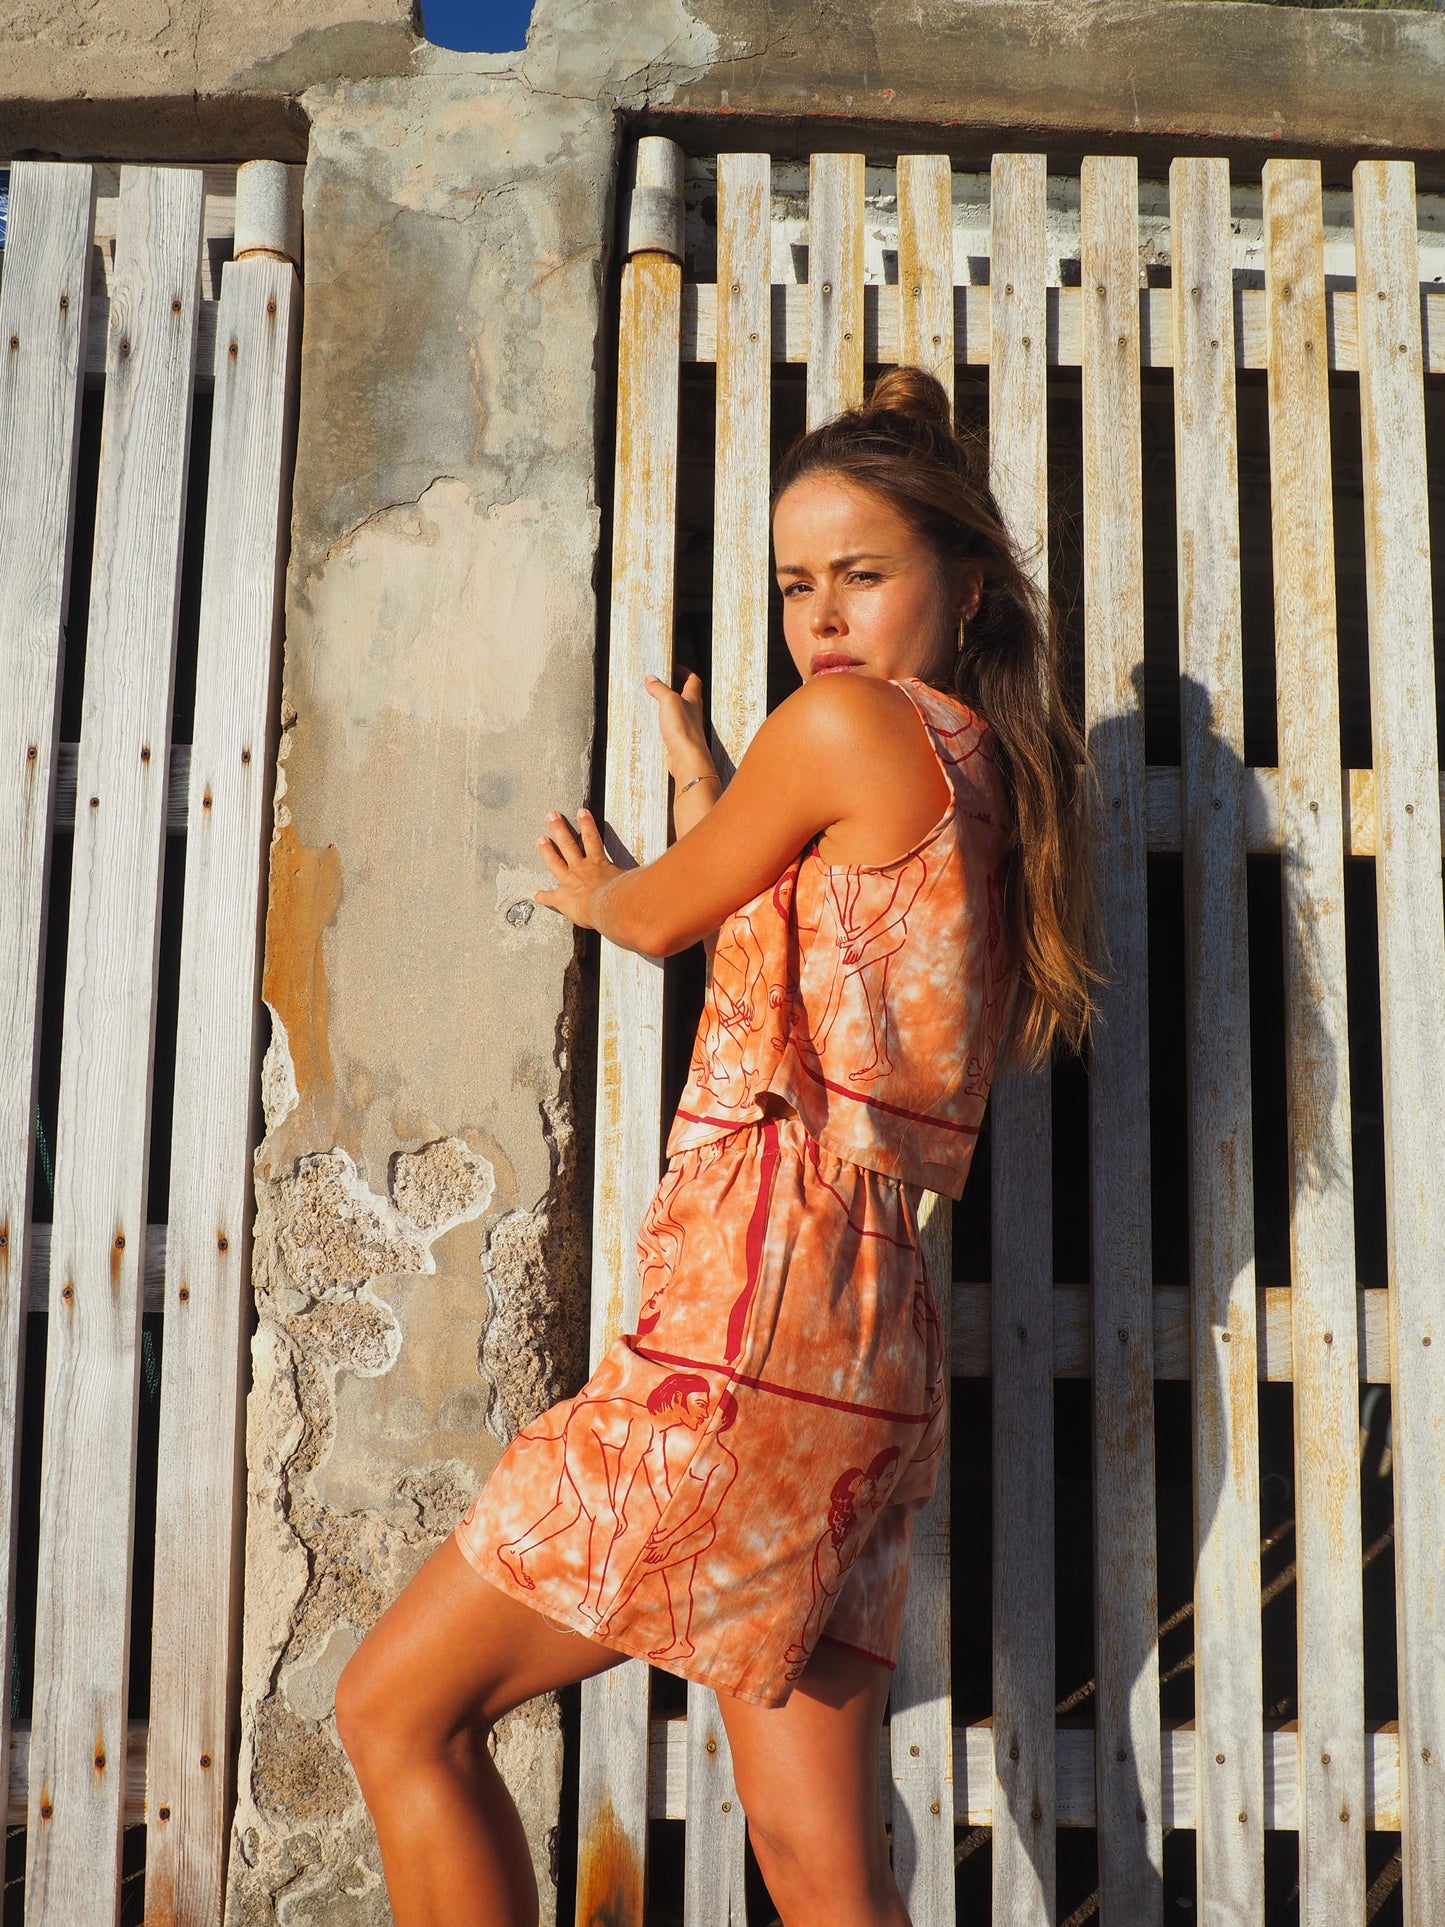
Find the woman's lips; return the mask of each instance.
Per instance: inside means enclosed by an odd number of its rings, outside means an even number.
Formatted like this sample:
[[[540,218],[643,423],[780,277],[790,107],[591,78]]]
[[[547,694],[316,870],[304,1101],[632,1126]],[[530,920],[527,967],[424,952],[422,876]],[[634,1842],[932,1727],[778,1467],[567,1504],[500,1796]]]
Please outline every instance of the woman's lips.
[[[816,675],[833,670],[840,670],[861,666],[859,660],[838,652],[825,652],[817,652],[810,660],[810,669],[812,674]]]

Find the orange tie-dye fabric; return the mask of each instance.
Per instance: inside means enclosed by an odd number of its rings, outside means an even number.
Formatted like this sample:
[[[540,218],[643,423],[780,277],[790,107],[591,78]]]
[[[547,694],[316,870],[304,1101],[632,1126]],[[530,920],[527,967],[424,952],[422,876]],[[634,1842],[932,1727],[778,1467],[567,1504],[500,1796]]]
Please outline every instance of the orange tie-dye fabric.
[[[821,1637],[891,1666],[901,1629],[914,1514],[932,1493],[944,1437],[948,1365],[917,1235],[920,1191],[962,1192],[1015,982],[1002,913],[1009,829],[1006,799],[985,723],[960,702],[912,679],[899,684],[913,700],[951,789],[945,814],[915,847],[884,866],[824,865],[810,845],[771,888],[733,914],[720,929],[686,1089],[669,1134],[667,1168],[640,1227],[641,1313],[580,1391],[518,1434],[456,1530],[461,1550],[485,1578],[559,1623],[749,1702],[782,1704]]]

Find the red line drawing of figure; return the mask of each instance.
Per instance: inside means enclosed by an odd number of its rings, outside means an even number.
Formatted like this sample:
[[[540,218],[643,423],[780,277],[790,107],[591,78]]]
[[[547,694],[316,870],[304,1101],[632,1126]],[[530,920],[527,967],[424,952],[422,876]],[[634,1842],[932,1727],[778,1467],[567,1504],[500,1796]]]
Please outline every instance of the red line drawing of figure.
[[[870,1081],[889,1074],[893,1067],[888,1053],[886,989],[889,962],[906,940],[908,915],[927,876],[927,862],[921,855],[911,858],[895,876],[852,869],[830,870],[827,885],[838,925],[838,956],[822,1014],[813,1034],[816,1049],[822,1054],[851,980],[857,980],[871,1032],[872,1056],[867,1062],[847,1072],[850,1082]],[[866,900],[877,901],[882,884],[892,885],[867,921],[858,921]]]
[[[982,1008],[978,1052],[968,1057],[965,1089],[969,1095],[987,1096],[1001,1037],[1010,1006],[1014,975],[1005,940],[1006,895],[1012,858],[1004,858],[988,876],[986,945],[981,986]]]
[[[800,1676],[820,1635],[828,1608],[841,1589],[845,1578],[885,1502],[889,1486],[888,1477],[901,1455],[901,1448],[894,1444],[879,1452],[867,1468],[854,1467],[844,1471],[836,1481],[831,1493],[827,1527],[815,1547],[812,1569],[812,1601],[800,1636],[783,1654],[790,1681]]]
[[[717,1100],[733,1108],[745,1107],[750,1097],[751,1081],[743,1060],[746,1042],[763,1017],[766,961],[763,947],[748,915],[738,911],[727,921],[714,952],[709,987],[690,1072],[695,1083],[706,1086]],[[727,1087],[741,1079],[741,1092],[734,1097]]]
[[[683,1168],[670,1166],[664,1175],[639,1231],[636,1248],[639,1261],[641,1302],[636,1329],[639,1336],[654,1332],[661,1316],[662,1302],[682,1255],[685,1239],[685,1226],[672,1215],[671,1205],[687,1174]]]
[[[630,1568],[618,1558],[621,1575],[600,1611],[599,1632],[605,1637],[612,1620],[623,1611],[641,1584],[659,1573],[665,1586],[672,1636],[671,1641],[647,1655],[659,1664],[692,1658],[696,1650],[690,1636],[698,1559],[716,1541],[718,1513],[739,1472],[738,1460],[721,1437],[736,1422],[737,1406],[731,1391],[719,1390],[714,1408],[720,1419],[707,1465],[699,1469],[695,1452],[679,1470],[665,1448],[650,1447],[642,1465],[655,1512],[651,1525],[629,1526],[629,1538],[647,1534]],[[662,1527],[667,1507],[692,1499],[691,1507]]]
[[[627,1508],[642,1461],[667,1433],[680,1426],[695,1433],[710,1416],[710,1387],[696,1374],[672,1373],[658,1383],[644,1402],[616,1397],[574,1400],[561,1435],[564,1451],[554,1500],[547,1512],[516,1540],[498,1546],[497,1557],[520,1586],[529,1591],[535,1588],[523,1562],[531,1552],[570,1529],[585,1515],[588,1523],[587,1580],[578,1611],[596,1625],[611,1552],[627,1526]]]

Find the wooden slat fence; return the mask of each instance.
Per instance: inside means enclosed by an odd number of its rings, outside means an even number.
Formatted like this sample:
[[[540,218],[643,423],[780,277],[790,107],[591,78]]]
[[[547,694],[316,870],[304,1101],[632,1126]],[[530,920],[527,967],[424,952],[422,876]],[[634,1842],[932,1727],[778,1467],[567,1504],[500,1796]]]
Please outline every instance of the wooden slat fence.
[[[219,1923],[234,1748],[241,1354],[249,1305],[250,1153],[255,1142],[260,896],[274,754],[273,716],[300,316],[293,221],[257,227],[256,209],[285,207],[295,171],[260,162],[229,176],[175,167],[92,167],[24,162],[13,165],[0,295],[0,438],[6,480],[0,495],[0,818],[0,1347],[0,1447],[7,1578],[4,1714],[10,1711],[23,1350],[27,1313],[47,1316],[33,1718],[9,1735],[9,1814],[26,1825],[25,1920],[74,1927],[116,1918],[123,1826],[146,1822],[145,1916],[149,1922]],[[165,1325],[149,1720],[131,1721],[130,1618],[142,1316],[161,1299]],[[52,1220],[33,1224],[46,904],[55,836],[72,840]],[[58,743],[82,390],[88,374],[102,387],[99,461],[86,635],[79,744]],[[171,743],[193,398],[199,384],[214,391],[193,742]],[[166,835],[187,839],[173,1116],[154,1119],[151,1093]],[[147,1170],[154,1134],[172,1142],[168,1224],[146,1225]],[[235,232],[241,250],[216,273],[216,242]]]
[[[950,1533],[948,1480],[918,1534],[910,1610],[879,1761],[899,1880],[917,1927],[955,1919],[955,1827],[992,1829],[992,1919],[1045,1927],[1060,1911],[1056,1827],[1097,1831],[1097,1888],[1068,1918],[1136,1927],[1165,1918],[1167,1835],[1193,1832],[1195,1916],[1214,1927],[1269,1919],[1267,1832],[1299,1833],[1298,1920],[1333,1927],[1372,1919],[1394,1877],[1367,1881],[1367,1833],[1398,1833],[1407,1927],[1445,1919],[1445,1603],[1440,1594],[1445,1397],[1434,1333],[1445,1275],[1436,1147],[1445,1116],[1445,964],[1424,381],[1445,372],[1445,294],[1420,280],[1412,167],[1367,161],[1354,172],[1356,279],[1326,274],[1319,164],[1281,159],[1264,169],[1264,287],[1234,259],[1228,162],[1188,158],[1171,168],[1168,285],[1141,265],[1138,165],[1129,158],[1086,158],[1078,183],[1078,280],[1053,286],[1045,237],[1049,185],[1044,157],[1009,153],[993,161],[988,276],[958,272],[947,158],[910,155],[896,168],[896,277],[864,279],[867,171],[861,154],[812,155],[806,285],[770,282],[768,155],[718,158],[716,282],[684,275],[678,149],[642,139],[622,286],[606,810],[613,841],[644,859],[664,844],[667,784],[640,673],[671,663],[680,364],[716,364],[712,706],[721,761],[735,763],[762,714],[767,672],[768,370],[804,363],[809,424],[861,399],[867,369],[904,359],[940,373],[986,370],[991,484],[1043,588],[1051,542],[1049,370],[1075,369],[1082,424],[1082,701],[1094,772],[1102,1017],[1089,1053],[1089,1285],[1055,1282],[1051,1079],[1001,1078],[992,1103],[991,1286],[955,1282],[947,1293],[955,1380],[993,1379],[992,1714],[959,1722],[950,1690],[950,1562],[986,1556]],[[739,1814],[711,1696],[649,1719],[647,1669],[631,1662],[584,1696],[578,1923],[643,1921],[649,1818],[687,1820],[687,1924],[746,1919]],[[611,1340],[635,1307],[630,1235],[660,1168],[662,971],[603,947],[594,1350]],[[1189,1283],[1157,1276],[1151,1171],[1151,989],[1149,978],[1152,857],[1182,864]],[[1249,858],[1264,855],[1281,873],[1291,1282],[1258,1277],[1252,1104],[1267,1039],[1252,1039]],[[1345,944],[1346,858],[1376,872],[1387,1189],[1388,1286],[1356,1277],[1351,1089],[1352,1035]],[[1142,372],[1173,371],[1180,766],[1146,766]],[[1058,1383],[1091,1378],[1095,1668],[1088,1725],[1055,1706],[1054,1423]],[[1236,384],[1254,369],[1267,382],[1278,764],[1246,761]],[[1359,381],[1374,767],[1341,768],[1330,381]],[[1161,1719],[1156,1401],[1174,1381],[1190,1384],[1195,1526],[1191,1721]],[[1297,1718],[1267,1717],[1262,1678],[1261,1386],[1293,1386],[1295,1567],[1298,1616]],[[1361,1388],[1390,1388],[1400,1719],[1366,1725],[1361,1572],[1388,1542],[1361,1544]],[[934,1278],[956,1272],[947,1210],[932,1210],[926,1234]]]

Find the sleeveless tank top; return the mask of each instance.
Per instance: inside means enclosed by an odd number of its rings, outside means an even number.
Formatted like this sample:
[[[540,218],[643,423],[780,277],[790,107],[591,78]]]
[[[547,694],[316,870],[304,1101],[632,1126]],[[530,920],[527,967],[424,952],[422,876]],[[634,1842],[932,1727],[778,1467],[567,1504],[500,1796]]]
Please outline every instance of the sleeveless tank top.
[[[952,798],[934,827],[910,849],[884,865],[827,865],[811,842],[769,889],[738,908],[721,926],[686,1084],[666,1143],[668,1157],[776,1113],[780,1099],[820,1144],[853,1163],[955,1198],[962,1194],[1017,979],[1003,911],[1011,827],[1006,794],[987,722],[960,700],[910,677],[895,682],[913,701],[950,788]]]

